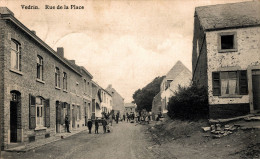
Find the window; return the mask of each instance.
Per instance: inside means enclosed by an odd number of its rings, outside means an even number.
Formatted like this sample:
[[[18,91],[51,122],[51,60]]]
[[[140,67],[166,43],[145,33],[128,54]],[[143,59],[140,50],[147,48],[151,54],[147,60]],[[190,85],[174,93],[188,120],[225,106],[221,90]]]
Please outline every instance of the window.
[[[80,111],[81,113],[80,108],[80,106],[77,106],[77,114],[76,119],[79,120],[80,120],[81,116],[79,115],[81,115]]]
[[[65,72],[63,72],[63,89],[66,90],[67,90],[67,73]]]
[[[36,97],[36,127],[44,127],[44,119],[45,121],[44,114],[44,103],[43,105],[44,101],[43,98],[39,97]]]
[[[84,79],[84,93],[86,90],[86,86],[87,88],[86,84],[86,82],[87,84],[86,79]]]
[[[41,56],[37,56],[37,77],[38,79],[43,80],[43,60]]]
[[[237,51],[236,35],[236,33],[234,32],[229,32],[225,33],[220,33],[219,36],[219,52]]]
[[[58,67],[56,67],[55,70],[55,85],[56,87],[60,87],[60,72]]]
[[[246,71],[228,71],[224,72],[213,72],[212,76],[213,80],[213,95],[215,96],[219,96],[219,95],[223,96],[236,95],[244,95],[248,94],[247,75]]]
[[[16,70],[21,71],[21,52],[20,50],[21,46],[17,41],[13,40],[11,42],[11,68]]]

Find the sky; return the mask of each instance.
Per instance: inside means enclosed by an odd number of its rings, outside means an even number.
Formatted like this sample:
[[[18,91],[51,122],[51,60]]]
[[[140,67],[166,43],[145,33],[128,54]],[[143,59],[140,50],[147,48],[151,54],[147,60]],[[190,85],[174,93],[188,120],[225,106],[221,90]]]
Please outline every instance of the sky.
[[[83,66],[94,76],[93,80],[98,83],[101,87],[106,88],[110,84],[118,91],[127,103],[133,101],[132,96],[136,90],[145,86],[156,77],[165,75],[174,65],[179,59],[187,68],[191,70],[192,65],[191,61],[194,14],[195,7],[200,6],[249,1],[247,0],[145,0],[98,0],[94,1],[78,0],[47,0],[43,1],[37,0],[0,0],[0,6],[7,6],[15,15],[15,17],[31,30],[34,30],[39,37],[56,51],[56,47],[64,47],[64,56],[68,59],[75,60],[77,65]],[[36,6],[40,9],[22,9],[22,5],[26,5]],[[71,5],[82,6],[85,9],[70,9]],[[64,6],[69,6],[69,9],[57,9],[57,5]],[[45,5],[54,6],[56,9],[46,9]]]

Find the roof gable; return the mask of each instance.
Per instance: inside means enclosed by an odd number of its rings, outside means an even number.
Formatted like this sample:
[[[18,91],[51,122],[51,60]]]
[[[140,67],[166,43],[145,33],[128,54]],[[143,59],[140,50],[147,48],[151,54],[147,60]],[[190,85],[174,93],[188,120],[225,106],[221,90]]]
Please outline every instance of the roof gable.
[[[214,5],[208,6],[196,7],[195,11],[195,15],[197,15],[201,24],[203,29],[206,30],[210,30],[221,29],[238,27],[259,26],[260,24],[260,2],[254,1],[252,2],[246,2],[234,3],[224,4]]]
[[[166,75],[165,81],[166,80],[174,80],[182,71],[187,70],[190,72],[190,71],[181,61],[177,61],[177,62]]]

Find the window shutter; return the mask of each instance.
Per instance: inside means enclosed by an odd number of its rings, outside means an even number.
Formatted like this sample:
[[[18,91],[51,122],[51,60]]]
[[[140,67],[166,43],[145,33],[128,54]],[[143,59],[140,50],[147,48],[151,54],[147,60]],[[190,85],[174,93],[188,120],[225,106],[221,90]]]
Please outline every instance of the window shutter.
[[[241,95],[247,95],[248,93],[248,86],[247,75],[247,71],[245,70],[241,71],[240,72],[240,76],[239,80],[240,92]]]
[[[36,99],[34,95],[33,97],[30,93],[29,98],[30,102],[28,103],[30,103],[29,108],[29,129],[35,129],[36,127]]]
[[[65,103],[61,103],[61,123],[59,124],[64,124],[65,122],[64,111],[64,107]]]
[[[79,105],[79,118],[81,121],[81,107]]]
[[[57,106],[57,123],[60,124],[61,122],[61,102],[59,102]]]
[[[70,120],[71,117],[70,110],[70,104],[67,104],[67,114],[70,122],[71,118]]]
[[[23,70],[21,68],[21,51],[22,47],[20,45],[19,50],[19,58],[18,56],[19,60],[18,58],[19,62],[19,71]]]
[[[47,99],[44,101],[45,113],[45,127],[50,127],[50,101],[51,100]]]
[[[221,91],[220,78],[220,72],[212,72],[212,76],[213,84],[212,82],[213,92],[213,96],[220,96],[221,95]]]

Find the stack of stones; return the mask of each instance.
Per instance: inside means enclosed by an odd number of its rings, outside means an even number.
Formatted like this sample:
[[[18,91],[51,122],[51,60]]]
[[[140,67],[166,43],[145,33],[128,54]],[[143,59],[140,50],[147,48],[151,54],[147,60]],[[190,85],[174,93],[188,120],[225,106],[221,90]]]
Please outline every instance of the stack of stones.
[[[224,127],[221,126],[221,124],[214,124],[216,125],[212,125],[209,127],[203,127],[201,128],[205,131],[203,132],[211,131],[212,137],[212,138],[217,139],[215,138],[220,138],[224,136],[226,136],[230,134],[232,134],[233,131],[237,130],[238,127],[233,125],[224,125]]]

